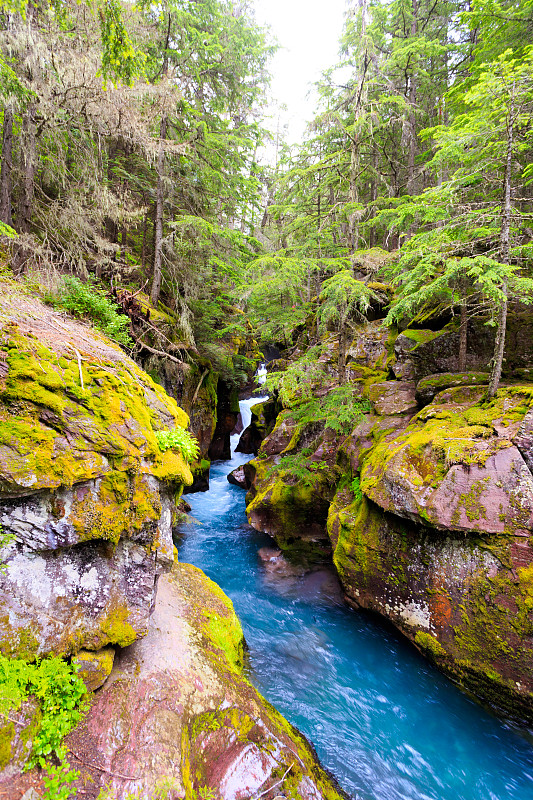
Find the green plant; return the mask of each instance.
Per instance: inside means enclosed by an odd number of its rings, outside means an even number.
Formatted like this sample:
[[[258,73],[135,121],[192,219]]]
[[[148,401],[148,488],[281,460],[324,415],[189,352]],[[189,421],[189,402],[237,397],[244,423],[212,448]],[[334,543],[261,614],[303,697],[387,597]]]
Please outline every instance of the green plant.
[[[64,761],[58,766],[48,763],[44,767],[43,781],[46,791],[46,800],[66,800],[77,791],[73,785],[80,776],[80,774],[77,770],[71,769],[68,761]]]
[[[42,719],[33,739],[33,749],[27,768],[37,765],[44,766],[47,758],[54,754],[61,760],[67,755],[62,740],[81,718],[80,703],[86,692],[85,684],[77,674],[77,668],[56,657],[47,658],[37,663],[29,663],[22,659],[11,659],[0,655],[0,711],[5,717],[11,709],[17,710],[31,694],[36,697],[41,707]]]
[[[360,487],[360,480],[359,476],[355,476],[352,481],[350,487],[356,501],[360,502],[363,498],[363,494]]]
[[[17,237],[17,233],[12,227],[1,221],[0,222],[0,237],[4,236],[4,237],[12,239]]]
[[[300,453],[282,456],[279,462],[269,467],[266,473],[268,478],[279,475],[282,476],[286,475],[304,485],[311,486],[317,485],[326,473],[335,473],[335,468],[329,466],[325,461],[310,461],[308,452],[304,451]]]
[[[154,432],[160,449],[163,452],[169,449],[179,449],[184,459],[188,462],[196,460],[199,454],[199,445],[198,441],[191,433],[184,429],[178,427],[171,430]]]
[[[370,401],[353,397],[353,385],[346,384],[331,389],[327,394],[322,397],[315,396],[302,403],[295,408],[291,409],[290,418],[302,427],[315,423],[320,424],[338,434],[347,435],[364,417],[365,413],[369,413],[373,410]]]
[[[88,318],[107,336],[125,347],[131,347],[133,343],[129,335],[129,318],[118,311],[118,306],[107,298],[103,289],[97,286],[94,282],[84,283],[74,276],[64,276],[56,294],[48,295],[45,299],[55,307],[65,309],[74,316]]]

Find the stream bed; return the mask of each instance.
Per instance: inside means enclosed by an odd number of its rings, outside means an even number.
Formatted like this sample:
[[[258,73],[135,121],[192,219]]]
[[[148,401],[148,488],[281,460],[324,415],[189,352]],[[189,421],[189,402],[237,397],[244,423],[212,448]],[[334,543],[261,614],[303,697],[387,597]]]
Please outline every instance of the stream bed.
[[[196,522],[180,525],[177,542],[180,560],[198,566],[223,589],[232,600],[243,627],[250,652],[251,680],[264,696],[312,742],[324,766],[335,776],[344,790],[359,800],[533,800],[533,733],[506,724],[467,697],[396,634],[370,615],[353,611],[343,604],[335,576],[326,567],[305,575],[297,569],[274,569],[257,555],[260,548],[275,546],[270,538],[252,529],[245,520],[245,491],[228,483],[226,475],[251,457],[235,454],[231,460],[212,464],[209,491],[186,496]],[[241,402],[245,426],[249,419],[248,408],[258,400]]]

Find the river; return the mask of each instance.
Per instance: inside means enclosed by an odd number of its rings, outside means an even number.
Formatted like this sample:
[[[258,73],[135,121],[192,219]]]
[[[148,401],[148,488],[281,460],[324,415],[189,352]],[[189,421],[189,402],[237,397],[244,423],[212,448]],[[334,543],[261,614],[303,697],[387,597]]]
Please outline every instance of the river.
[[[270,538],[252,529],[245,520],[245,491],[228,483],[226,475],[251,457],[235,454],[231,460],[212,464],[209,491],[186,496],[196,522],[181,525],[177,540],[180,560],[198,566],[220,585],[232,600],[241,621],[250,652],[251,682],[313,743],[324,766],[332,772],[346,792],[361,800],[533,800],[533,734],[503,722],[467,697],[395,633],[368,614],[353,611],[343,604],[332,575],[323,569],[313,574],[271,571],[258,556],[259,548],[274,546]],[[249,407],[255,400],[240,403],[247,425]]]

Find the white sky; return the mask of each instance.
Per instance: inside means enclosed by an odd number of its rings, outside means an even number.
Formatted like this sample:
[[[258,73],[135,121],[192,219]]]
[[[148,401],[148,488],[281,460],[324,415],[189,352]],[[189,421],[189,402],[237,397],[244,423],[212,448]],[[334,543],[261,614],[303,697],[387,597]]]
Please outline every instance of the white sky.
[[[306,96],[314,81],[318,80],[323,70],[334,65],[338,58],[339,41],[343,24],[343,16],[348,0],[253,0],[256,10],[256,20],[261,25],[269,25],[281,48],[273,58],[270,68],[273,75],[271,92],[274,100],[287,106],[287,112],[281,112],[280,126],[288,125],[286,140],[291,144],[301,139],[306,123],[311,119],[316,108],[316,95],[311,90],[310,98]],[[277,120],[273,120],[270,127],[275,131]]]

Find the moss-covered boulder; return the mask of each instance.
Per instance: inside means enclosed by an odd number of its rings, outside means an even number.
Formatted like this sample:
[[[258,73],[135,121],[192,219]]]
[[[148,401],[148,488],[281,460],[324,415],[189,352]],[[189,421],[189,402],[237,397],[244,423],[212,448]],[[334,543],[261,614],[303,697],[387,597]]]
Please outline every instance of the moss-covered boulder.
[[[155,432],[188,425],[187,415],[121,350],[90,327],[67,319],[7,283],[0,291],[0,526],[12,540],[1,550],[6,569],[0,575],[0,651],[11,655],[31,658],[49,653],[73,654],[82,648],[97,650],[109,644],[127,645],[146,632],[157,574],[169,568],[173,560],[171,531],[176,501],[183,486],[193,478],[179,451],[160,451]]]
[[[490,533],[521,532],[527,535],[533,524],[533,477],[513,439],[517,435],[520,424],[533,400],[533,387],[501,388],[493,400],[484,402],[482,390],[457,388],[440,393],[433,402],[415,416],[407,428],[393,440],[378,444],[366,458],[361,470],[361,488],[366,495],[383,509],[422,524],[428,524],[443,530],[470,531]]]
[[[357,365],[373,370],[386,371],[394,360],[394,343],[395,335],[391,328],[385,327],[381,321],[368,322],[357,329],[352,342],[346,353],[349,370]]]
[[[411,381],[387,381],[374,383],[368,387],[367,393],[369,398],[373,404],[376,413],[383,416],[411,414],[418,410],[418,407],[415,395],[415,383]]]
[[[341,795],[320,766],[306,740],[248,683],[243,674],[244,644],[242,630],[229,599],[199,570],[187,564],[175,564],[172,572],[161,577],[149,634],[120,653],[107,684],[98,692],[83,722],[68,736],[69,760],[82,773],[77,787],[90,790],[92,798],[106,785],[119,800],[133,796],[153,797],[165,786],[169,796],[194,799],[207,790],[223,800],[238,800],[269,792],[300,800],[340,800]],[[11,775],[10,786],[16,788],[18,777]]]
[[[96,651],[80,650],[72,661],[78,668],[78,673],[84,682],[88,691],[93,691],[100,687],[105,681],[111,672],[115,655],[115,651],[113,647],[106,647]]]
[[[295,477],[292,465],[276,470],[276,466],[267,460],[256,459],[247,466],[246,474],[251,483],[252,487],[246,497],[247,505],[246,511],[249,523],[253,527],[272,536],[283,549],[304,549],[315,546],[322,550],[329,544],[325,528],[329,504],[334,492],[335,482],[327,468],[319,469],[303,477]]]
[[[416,389],[416,398],[421,407],[426,405],[433,400],[436,395],[441,391],[448,388],[462,386],[472,386],[483,385],[488,386],[489,377],[489,373],[485,372],[475,372],[453,373],[448,373],[431,374],[417,382]]]
[[[533,594],[532,573],[533,551],[528,537],[482,533],[468,536],[422,527],[385,512],[359,493],[354,494],[347,486],[337,493],[329,511],[328,528],[334,548],[334,562],[349,601],[357,607],[372,610],[387,618],[431,660],[471,692],[509,713],[531,719],[533,715]]]

